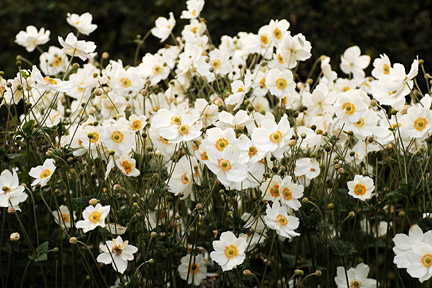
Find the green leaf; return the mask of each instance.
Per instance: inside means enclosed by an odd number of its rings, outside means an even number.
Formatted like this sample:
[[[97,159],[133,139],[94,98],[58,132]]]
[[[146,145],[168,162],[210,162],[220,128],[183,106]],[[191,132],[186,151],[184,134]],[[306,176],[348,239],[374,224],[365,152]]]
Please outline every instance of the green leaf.
[[[48,260],[48,258],[49,242],[47,241],[43,243],[36,249],[35,254],[32,254],[27,257],[31,260],[34,260],[34,262],[40,262]]]

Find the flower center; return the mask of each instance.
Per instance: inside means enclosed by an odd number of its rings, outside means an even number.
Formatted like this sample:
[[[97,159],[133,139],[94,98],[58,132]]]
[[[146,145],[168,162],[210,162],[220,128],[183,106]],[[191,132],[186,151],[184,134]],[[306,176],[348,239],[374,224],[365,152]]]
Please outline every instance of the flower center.
[[[230,246],[226,246],[224,252],[225,256],[229,258],[232,258],[238,254],[236,246],[232,245],[228,245]]]
[[[4,192],[4,194],[8,193],[11,189],[7,186],[3,186],[2,189]]]
[[[431,267],[432,265],[432,256],[431,254],[427,254],[423,256],[421,260],[422,264],[426,267]]]
[[[343,109],[345,113],[350,115],[354,113],[355,112],[355,108],[354,104],[350,103],[351,102],[347,102],[342,105],[342,109]]]
[[[156,74],[162,73],[161,72],[162,70],[160,65],[155,65],[152,70],[153,70],[153,73]]]
[[[56,85],[58,84],[57,81],[52,78],[51,78],[47,76],[46,77],[45,75],[44,80],[48,85]]]
[[[131,173],[133,168],[133,165],[131,163],[127,161],[123,161],[121,164],[124,169],[126,173],[127,174]]]
[[[184,185],[185,184],[189,183],[189,180],[187,176],[187,172],[185,172],[181,177],[181,181]]]
[[[190,266],[189,273],[192,274],[196,275],[199,271],[199,267],[196,263],[192,263]]]
[[[121,86],[125,88],[129,87],[131,84],[131,83],[130,79],[126,78],[123,78],[119,81],[121,82]]]
[[[366,193],[366,189],[364,185],[360,184],[356,184],[358,185],[355,185],[354,190],[353,192],[357,195],[361,196],[365,194]]]
[[[274,31],[274,37],[279,40],[282,36],[282,33],[280,29],[276,28]]]
[[[222,138],[217,140],[215,146],[217,150],[222,152],[228,145],[229,144],[228,140],[224,139],[226,138]]]
[[[279,187],[279,185],[275,185],[271,187],[270,189],[270,193],[274,198],[275,196],[275,198],[280,196]]]
[[[61,216],[63,223],[68,223],[70,221],[70,217],[69,214],[61,214]]]
[[[417,118],[414,122],[414,126],[416,130],[421,131],[426,127],[427,121],[425,118],[421,117]]]
[[[214,68],[214,69],[218,69],[220,67],[221,63],[222,62],[218,59],[214,60],[212,60],[211,63]]]
[[[365,119],[361,118],[356,122],[354,122],[354,125],[357,127],[363,127],[364,125],[364,120]]]
[[[220,159],[219,161],[218,159],[218,164],[220,168],[224,171],[228,171],[232,168],[231,167],[230,161],[224,159]]]
[[[91,143],[95,143],[97,142],[99,138],[99,134],[96,132],[92,132],[92,136],[93,135],[90,141]]]
[[[267,45],[269,43],[268,38],[267,36],[263,35],[260,37],[260,40],[263,45]]]
[[[181,123],[182,117],[180,116],[173,116],[171,119],[171,123],[177,125],[181,125]]]
[[[355,279],[351,281],[350,284],[350,288],[357,288],[361,287],[362,284],[360,283],[362,282],[356,279]]]
[[[204,152],[200,154],[201,160],[204,161],[208,160],[208,157],[206,152]]]
[[[285,79],[281,78],[280,78],[276,80],[276,85],[278,89],[284,89],[286,87],[287,83]]]
[[[287,217],[286,217],[283,215],[280,214],[276,216],[276,222],[277,222],[282,225],[284,226],[288,224],[288,220]]]
[[[135,120],[135,122],[134,120],[130,126],[133,130],[138,130],[141,126],[141,121],[139,120]]]
[[[42,179],[47,178],[51,175],[51,171],[49,169],[45,169],[45,171],[44,169],[40,175],[41,180]]]
[[[54,58],[51,63],[51,65],[55,67],[59,67],[61,65],[62,61],[62,59],[56,55],[55,57],[54,55]]]
[[[88,219],[88,220],[92,222],[93,223],[94,223],[98,222],[101,216],[101,213],[97,211],[92,212],[89,216]]]
[[[280,131],[276,131],[276,132],[271,133],[269,137],[271,142],[276,143],[280,142],[282,139],[282,133]]]
[[[116,143],[120,143],[122,142],[124,138],[123,134],[119,131],[114,131],[111,136],[111,139],[114,140],[112,141]]]
[[[348,86],[344,86],[346,87],[343,87],[341,91],[344,92],[348,91],[349,89],[350,91],[350,87]]]
[[[285,200],[291,200],[292,198],[292,193],[290,189],[288,188],[284,188],[282,193]]]
[[[248,154],[250,158],[251,157],[257,154],[257,150],[255,146],[250,146],[248,150]]]
[[[180,135],[184,135],[188,134],[189,130],[189,126],[187,125],[182,125],[177,128],[179,136]]]
[[[278,54],[277,56],[277,60],[280,64],[284,64],[284,60],[282,56],[283,55]]]
[[[117,256],[121,254],[122,252],[122,250],[121,245],[117,245],[119,244],[115,245],[112,247],[112,253],[115,253]]]
[[[262,89],[265,89],[266,88],[265,81],[266,83],[266,78],[262,78],[260,82],[259,83],[261,87],[262,85]]]
[[[384,64],[383,67],[383,73],[385,74],[389,74],[390,68],[387,64]]]

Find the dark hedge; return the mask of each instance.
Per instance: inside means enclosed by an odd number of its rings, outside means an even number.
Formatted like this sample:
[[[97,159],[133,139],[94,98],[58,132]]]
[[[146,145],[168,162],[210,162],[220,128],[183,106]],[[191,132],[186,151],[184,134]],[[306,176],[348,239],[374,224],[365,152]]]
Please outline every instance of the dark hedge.
[[[235,35],[240,31],[257,32],[260,27],[268,23],[271,19],[287,19],[291,24],[290,30],[294,33],[303,33],[312,44],[314,59],[323,54],[332,57],[334,66],[338,64],[340,55],[348,46],[359,45],[363,52],[374,58],[385,52],[393,62],[399,62],[408,66],[417,55],[424,59],[427,67],[432,63],[432,56],[429,52],[432,46],[432,28],[431,24],[432,0],[407,0],[403,1],[387,0],[376,1],[368,0],[254,0],[247,1],[235,0],[208,0],[201,15],[207,20],[212,39],[216,44],[221,35]],[[87,39],[97,42],[99,53],[108,51],[113,59],[122,59],[125,64],[132,64],[136,46],[134,40],[137,34],[145,35],[153,26],[155,19],[159,16],[167,17],[170,11],[174,12],[177,22],[174,32],[178,32],[187,21],[178,18],[186,6],[185,1],[167,0],[126,1],[118,0],[100,1],[90,0],[86,1],[20,0],[0,0],[0,7],[0,70],[5,71],[7,77],[12,77],[16,71],[15,62],[16,55],[20,54],[36,63],[40,53],[36,51],[30,55],[21,47],[14,43],[15,35],[27,26],[32,24],[39,28],[44,27],[51,31],[50,45],[58,45],[57,35],[65,37],[71,29],[65,21],[67,12],[80,14],[86,12],[91,12],[98,27]],[[154,52],[162,46],[155,37],[150,36],[146,42],[145,51]],[[41,47],[46,50],[48,45]]]

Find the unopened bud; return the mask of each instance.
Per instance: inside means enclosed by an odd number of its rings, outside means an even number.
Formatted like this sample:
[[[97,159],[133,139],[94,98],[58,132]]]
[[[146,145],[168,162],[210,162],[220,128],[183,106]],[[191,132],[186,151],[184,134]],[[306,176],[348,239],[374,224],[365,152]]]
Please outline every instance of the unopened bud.
[[[304,271],[299,269],[295,269],[294,273],[295,275],[300,277],[304,275]]]
[[[355,212],[354,211],[350,211],[348,215],[350,218],[356,217],[355,216]]]
[[[295,139],[291,139],[290,141],[289,139],[288,145],[292,147],[296,145],[297,141]]]
[[[243,275],[248,276],[252,275],[252,272],[248,269],[247,269],[243,271]]]
[[[89,205],[93,205],[94,206],[99,203],[99,200],[95,198],[93,198],[89,200]]]
[[[335,209],[334,208],[334,204],[333,203],[329,203],[328,205],[328,209],[331,210]]]
[[[20,239],[20,234],[18,232],[14,232],[10,234],[10,241],[15,242],[19,241]]]
[[[109,53],[107,52],[103,52],[102,54],[102,58],[105,59],[109,58]]]
[[[321,270],[316,270],[314,274],[315,274],[316,277],[321,277],[322,275],[322,274]]]
[[[76,237],[72,237],[69,239],[69,243],[73,245],[77,244],[78,240]]]
[[[16,213],[16,209],[13,207],[8,207],[8,211],[7,209],[8,214],[12,214],[11,215]]]
[[[309,199],[306,197],[302,199],[302,203],[304,204],[308,204],[309,203]]]
[[[120,191],[121,189],[121,185],[120,184],[116,184],[113,186],[113,190],[116,191]]]

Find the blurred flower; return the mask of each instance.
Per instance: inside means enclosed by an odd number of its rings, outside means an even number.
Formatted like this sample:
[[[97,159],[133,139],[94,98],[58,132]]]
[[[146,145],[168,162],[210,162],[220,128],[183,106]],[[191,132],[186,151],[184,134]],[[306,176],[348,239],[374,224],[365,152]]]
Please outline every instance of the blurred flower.
[[[151,31],[152,34],[156,37],[160,39],[162,43],[164,41],[168,38],[172,31],[176,23],[174,16],[172,12],[169,13],[170,18],[169,19],[162,17],[158,17],[155,22],[155,26]]]
[[[72,14],[68,13],[67,16],[67,20],[68,24],[77,29],[81,34],[88,35],[92,32],[97,28],[97,24],[92,24],[92,15],[87,12],[79,16],[79,15],[75,14]]]
[[[178,268],[178,271],[181,279],[188,281],[187,284],[192,284],[192,281],[195,286],[199,286],[203,280],[207,277],[207,268],[205,264],[204,258],[201,254],[199,255],[193,256],[189,254],[182,257],[180,261],[181,263]]]
[[[27,51],[30,52],[34,51],[35,48],[39,45],[47,43],[49,41],[50,31],[45,31],[44,27],[42,28],[38,31],[36,27],[35,27],[31,25],[26,27],[26,31],[20,31],[16,36],[15,42],[20,45],[26,48]]]
[[[337,267],[337,274],[335,278],[335,281],[338,288],[344,288],[348,287],[357,288],[372,288],[376,287],[377,283],[376,279],[367,278],[370,269],[365,263],[360,263],[355,268],[351,268],[347,271],[345,271],[345,268],[341,266]],[[347,282],[348,279],[348,284]]]
[[[194,19],[199,17],[205,3],[205,1],[203,0],[188,0],[186,3],[187,6],[187,10],[182,11],[181,17],[179,18],[186,19]]]
[[[64,227],[65,228],[70,228],[71,226],[71,215],[68,207],[64,205],[62,205],[59,207],[59,211],[55,210],[53,213],[54,218],[57,224]]]

